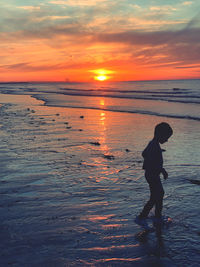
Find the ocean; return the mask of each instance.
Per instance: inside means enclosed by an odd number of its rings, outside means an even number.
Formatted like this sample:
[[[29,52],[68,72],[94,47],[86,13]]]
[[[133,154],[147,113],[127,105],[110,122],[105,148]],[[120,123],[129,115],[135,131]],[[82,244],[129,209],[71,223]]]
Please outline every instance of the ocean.
[[[90,108],[133,113],[148,114],[159,116],[200,120],[200,110],[199,106],[200,102],[200,80],[172,80],[167,81],[138,81],[107,83],[106,82],[90,83],[14,83],[0,84],[0,93],[16,94],[25,93],[34,95],[36,98],[44,100],[49,105],[69,107],[80,108]],[[104,98],[104,101],[99,101],[100,98]]]
[[[0,231],[1,241],[0,266],[38,266],[137,266],[141,267],[152,266],[168,267],[179,266],[200,266],[200,245],[199,241],[200,229],[199,209],[200,131],[200,101],[200,80],[180,80],[178,81],[153,81],[106,83],[0,83],[0,90],[0,208]],[[170,176],[163,184],[165,192],[163,214],[172,217],[172,224],[161,232],[145,234],[139,226],[133,221],[149,197],[149,189],[144,177],[141,153],[153,136],[154,126],[163,121],[169,122],[173,129],[173,136],[163,146],[164,165]]]

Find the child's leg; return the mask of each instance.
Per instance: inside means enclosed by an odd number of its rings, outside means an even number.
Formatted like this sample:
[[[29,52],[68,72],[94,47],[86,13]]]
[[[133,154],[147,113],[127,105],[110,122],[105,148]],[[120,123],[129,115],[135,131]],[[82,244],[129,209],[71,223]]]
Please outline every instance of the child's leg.
[[[149,183],[150,191],[150,198],[148,202],[145,205],[142,211],[139,216],[139,218],[146,218],[153,207],[155,204],[155,215],[156,217],[160,217],[162,216],[162,212],[163,200],[164,192],[160,178],[158,174],[148,173],[146,171],[145,176],[145,177],[148,183]]]
[[[160,178],[158,182],[157,183],[157,187],[156,185],[157,189],[156,197],[155,208],[155,217],[160,218],[161,218],[162,214],[163,202],[164,192],[162,184],[160,180]]]
[[[148,215],[150,211],[156,203],[156,193],[155,186],[153,185],[154,184],[149,182],[150,192],[150,198],[149,200],[145,205],[142,211],[139,216],[139,218],[144,218],[148,217]]]

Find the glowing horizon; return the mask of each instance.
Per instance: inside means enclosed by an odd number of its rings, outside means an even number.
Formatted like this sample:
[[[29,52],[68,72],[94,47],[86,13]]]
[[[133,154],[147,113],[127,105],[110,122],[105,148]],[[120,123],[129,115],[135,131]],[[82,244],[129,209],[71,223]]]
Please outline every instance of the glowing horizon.
[[[90,70],[89,72],[94,73],[93,79],[97,81],[103,82],[104,81],[110,80],[112,78],[111,74],[115,73],[115,71],[104,69],[98,69],[94,70]]]
[[[155,5],[155,1],[137,1],[126,0],[122,1],[92,0],[79,0],[75,1],[69,0],[35,0],[28,4],[26,0],[21,0],[19,4],[12,0],[9,4],[5,2],[1,4],[0,55],[1,59],[0,66],[0,82],[13,81],[62,81],[77,82],[147,80],[194,79],[200,78],[200,21],[198,11],[198,1],[180,1],[176,0],[167,4],[160,0]],[[107,70],[109,73],[95,73],[95,70]]]

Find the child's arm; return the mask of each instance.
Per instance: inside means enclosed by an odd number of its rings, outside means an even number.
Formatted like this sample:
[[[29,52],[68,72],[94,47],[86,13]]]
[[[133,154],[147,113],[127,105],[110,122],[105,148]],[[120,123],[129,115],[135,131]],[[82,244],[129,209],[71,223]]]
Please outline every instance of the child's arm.
[[[162,167],[161,173],[162,173],[165,180],[168,178],[168,175],[167,171],[163,168]]]

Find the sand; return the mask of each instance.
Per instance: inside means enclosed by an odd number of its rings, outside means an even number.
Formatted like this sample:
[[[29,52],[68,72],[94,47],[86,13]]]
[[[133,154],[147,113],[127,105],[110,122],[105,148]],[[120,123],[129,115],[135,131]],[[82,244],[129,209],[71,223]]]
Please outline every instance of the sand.
[[[0,128],[0,214],[1,220],[0,227],[1,243],[0,258],[1,266],[136,266],[195,266],[199,261],[199,224],[198,219],[193,219],[199,212],[198,202],[199,186],[191,183],[188,179],[197,180],[199,172],[199,163],[197,158],[199,137],[193,138],[190,133],[199,131],[198,122],[175,119],[168,119],[171,125],[176,128],[174,138],[166,144],[167,150],[165,157],[170,176],[169,180],[164,183],[166,192],[165,196],[164,213],[173,218],[173,223],[169,229],[165,229],[158,239],[155,233],[140,237],[141,228],[133,222],[148,197],[148,188],[143,177],[141,151],[152,136],[152,127],[164,119],[159,117],[135,114],[127,114],[97,110],[50,107],[43,105],[43,101],[39,101],[27,95],[0,95],[0,113],[1,117]]]

